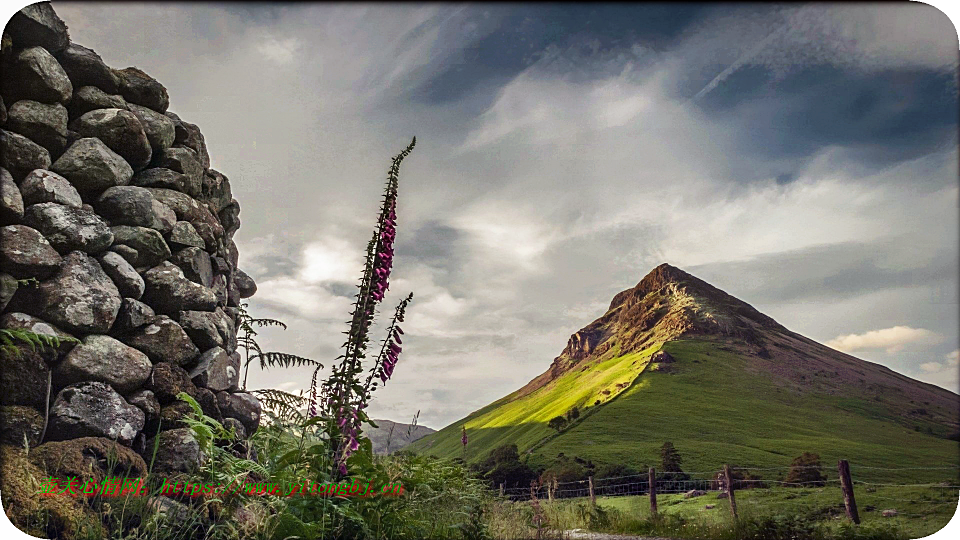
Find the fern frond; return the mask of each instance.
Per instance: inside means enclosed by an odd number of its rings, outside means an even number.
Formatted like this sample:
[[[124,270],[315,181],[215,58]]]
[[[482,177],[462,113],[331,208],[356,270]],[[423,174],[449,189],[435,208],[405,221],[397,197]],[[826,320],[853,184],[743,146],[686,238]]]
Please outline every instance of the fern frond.
[[[275,411],[279,417],[301,421],[305,415],[299,410],[306,406],[308,401],[306,397],[275,389],[260,389],[251,391],[257,396],[263,407]]]
[[[269,367],[282,367],[287,368],[294,367],[298,367],[306,365],[324,367],[319,361],[287,353],[277,352],[269,352],[265,353],[259,353],[250,358],[253,360],[259,358],[261,369],[265,369]]]

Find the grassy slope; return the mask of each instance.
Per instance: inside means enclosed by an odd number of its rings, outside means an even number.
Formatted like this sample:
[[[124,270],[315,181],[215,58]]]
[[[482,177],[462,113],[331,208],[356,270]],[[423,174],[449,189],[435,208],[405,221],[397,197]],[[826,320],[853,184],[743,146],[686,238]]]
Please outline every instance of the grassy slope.
[[[522,451],[531,450],[531,463],[545,462],[561,452],[586,458],[598,463],[621,463],[636,466],[659,463],[659,447],[669,439],[681,451],[686,471],[711,471],[725,463],[756,467],[784,466],[805,450],[819,453],[828,469],[842,457],[857,465],[900,467],[957,464],[958,443],[918,432],[891,417],[879,404],[854,389],[842,395],[800,393],[793,387],[779,383],[769,372],[755,369],[755,361],[707,340],[679,340],[666,343],[663,347],[677,358],[673,373],[665,373],[646,366],[653,349],[616,358],[616,352],[584,371],[574,370],[527,396],[510,395],[468,416],[465,421],[470,439],[467,461],[475,461],[502,443],[516,442]],[[460,429],[464,422],[457,422],[409,447],[424,453],[453,457],[461,456]],[[605,401],[600,407],[590,407],[580,421],[557,436],[545,423],[575,405],[593,404],[598,397]],[[901,480],[942,479],[940,474],[910,471]],[[633,384],[616,396],[616,384],[632,380]],[[603,395],[602,390],[614,388],[610,396]],[[883,480],[896,481],[888,475]]]

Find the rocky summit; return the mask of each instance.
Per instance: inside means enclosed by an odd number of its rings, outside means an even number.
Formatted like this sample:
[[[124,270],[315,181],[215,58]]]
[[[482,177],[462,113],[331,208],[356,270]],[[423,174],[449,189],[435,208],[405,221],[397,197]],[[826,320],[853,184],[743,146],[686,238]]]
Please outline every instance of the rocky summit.
[[[238,302],[256,292],[256,283],[237,267],[238,253],[233,237],[240,225],[240,205],[231,195],[230,180],[212,168],[202,130],[169,110],[169,95],[161,83],[138,68],[113,69],[95,51],[70,41],[67,27],[48,3],[42,1],[20,10],[6,27],[0,57],[3,68],[0,83],[0,319],[1,328],[75,339],[55,349],[22,350],[18,355],[5,348],[0,358],[3,416],[2,442],[20,448],[26,439],[32,459],[47,464],[49,456],[100,455],[113,447],[129,464],[152,460],[147,441],[159,441],[154,472],[182,472],[198,468],[202,455],[180,419],[193,411],[176,397],[184,391],[198,400],[205,414],[243,428],[237,431],[248,437],[258,429],[261,409],[256,397],[239,389],[240,356],[237,352]]]

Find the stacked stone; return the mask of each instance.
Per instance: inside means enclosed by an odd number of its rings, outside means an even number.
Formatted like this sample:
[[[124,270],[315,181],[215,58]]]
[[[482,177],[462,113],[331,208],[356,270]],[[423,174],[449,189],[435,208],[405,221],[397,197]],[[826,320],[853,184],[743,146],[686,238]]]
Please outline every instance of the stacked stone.
[[[79,344],[3,357],[0,369],[1,434],[4,443],[44,447],[52,442],[91,437],[112,439],[150,458],[158,436],[157,470],[187,471],[201,460],[195,439],[180,420],[191,408],[175,396],[182,391],[194,397],[207,414],[247,436],[259,427],[260,405],[255,397],[239,390],[240,355],[237,351],[238,304],[257,290],[253,280],[237,268],[238,254],[233,237],[240,225],[238,202],[232,198],[228,178],[212,168],[201,130],[169,111],[167,89],[135,66],[118,71],[107,66],[94,51],[70,42],[66,26],[47,2],[27,6],[13,17],[3,34],[0,125],[0,327],[80,339]],[[18,279],[39,279],[39,285],[18,285]],[[49,421],[42,441],[44,414],[49,405]]]

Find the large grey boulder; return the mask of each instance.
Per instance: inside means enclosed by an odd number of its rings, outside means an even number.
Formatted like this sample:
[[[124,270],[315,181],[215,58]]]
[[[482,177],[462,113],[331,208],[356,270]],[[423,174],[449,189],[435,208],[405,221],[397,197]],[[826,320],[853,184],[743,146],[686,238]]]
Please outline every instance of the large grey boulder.
[[[129,110],[137,116],[143,127],[152,148],[154,155],[162,154],[166,149],[170,148],[175,139],[175,124],[170,118],[149,108],[134,104],[129,104]]]
[[[241,227],[241,222],[239,218],[240,210],[239,204],[235,199],[221,210],[218,215],[219,220],[224,229],[224,233],[228,239],[233,237],[234,233]]]
[[[171,230],[168,236],[169,244],[175,249],[180,249],[188,247],[194,247],[202,249],[205,247],[205,242],[199,235],[196,230],[190,222],[182,221],[177,221]]]
[[[86,113],[71,122],[70,128],[75,131],[82,137],[97,137],[108,147],[126,160],[135,171],[145,168],[150,162],[152,155],[152,148],[142,125],[136,115],[128,110],[118,109],[97,109]]]
[[[199,349],[195,346],[179,324],[166,316],[159,315],[151,323],[136,329],[127,334],[120,336],[120,340],[144,353],[154,362],[165,362],[180,365],[190,365],[200,354]]]
[[[222,226],[206,205],[202,205],[188,195],[171,189],[149,188],[154,197],[168,206],[176,213],[178,220],[190,222],[204,241],[206,250],[212,252],[216,251],[223,240],[224,232]]]
[[[217,393],[217,399],[220,410],[225,417],[234,418],[240,421],[248,434],[253,434],[257,429],[259,425],[261,413],[261,406],[258,400],[251,394],[242,392],[232,393],[222,391]]]
[[[154,214],[157,218],[157,224],[156,228],[163,234],[167,234],[171,232],[177,221],[175,212],[163,203],[154,199],[152,203]]]
[[[179,315],[179,323],[190,338],[200,349],[206,351],[213,348],[225,346],[224,334],[228,331],[225,316],[222,311],[215,312],[199,311],[182,311]]]
[[[145,389],[139,389],[126,396],[126,400],[131,404],[138,407],[144,412],[147,423],[159,416],[161,407],[155,395],[152,391]]]
[[[60,156],[66,147],[67,124],[68,118],[67,109],[59,103],[47,104],[25,99],[15,102],[8,110],[8,116],[7,127],[12,130],[27,137],[45,148],[51,156]]]
[[[211,207],[211,212],[218,213],[229,204],[233,199],[230,183],[227,177],[218,171],[209,169],[204,172],[202,183],[202,192],[200,200],[207,202]]]
[[[50,167],[51,159],[48,150],[24,136],[10,131],[0,129],[0,167],[6,168],[11,174],[15,180],[23,179],[29,172],[35,169],[46,169]]]
[[[240,269],[236,269],[233,275],[233,280],[238,290],[240,297],[244,299],[253,296],[257,290],[256,284],[252,278]]]
[[[111,227],[114,235],[114,245],[125,245],[135,250],[135,259],[131,264],[138,269],[149,268],[155,266],[171,256],[170,250],[159,231],[150,228],[122,225]]]
[[[17,47],[39,46],[56,53],[68,46],[69,37],[65,23],[57,16],[49,2],[38,2],[27,6],[15,13],[8,23],[4,31],[10,35]]]
[[[156,211],[155,200],[152,194],[146,188],[128,185],[129,186],[116,186],[109,188],[102,193],[96,202],[95,207],[99,213],[108,219],[112,225],[126,225],[144,227],[161,230],[162,225]]]
[[[166,88],[152,77],[135,67],[131,67],[117,71],[120,92],[127,102],[147,107],[163,114],[169,105],[169,98]]]
[[[149,306],[139,301],[132,298],[123,298],[112,332],[119,334],[130,332],[153,321],[156,315],[153,309]]]
[[[187,279],[180,268],[169,262],[164,262],[143,274],[146,287],[144,295],[144,301],[151,305],[157,312],[173,316],[177,316],[182,311],[214,311],[216,307],[216,298],[212,290]]]
[[[73,97],[67,107],[70,119],[76,119],[88,112],[99,109],[128,109],[128,105],[124,99],[118,95],[108,94],[99,88],[94,86],[83,86],[74,92]]]
[[[191,197],[196,198],[202,194],[202,186],[203,168],[196,153],[192,149],[181,147],[172,147],[164,150],[155,158],[154,163],[155,167],[165,168],[181,173],[186,176],[182,191]]]
[[[141,171],[134,175],[131,181],[131,185],[153,188],[161,188],[179,191],[183,191],[188,179],[184,174],[165,168],[149,168]]]
[[[88,137],[76,140],[52,166],[34,168],[48,168],[69,180],[79,191],[100,192],[112,186],[128,184],[133,174],[133,169],[127,161],[111,149],[98,138]]]
[[[145,287],[143,279],[129,263],[121,256],[115,252],[107,251],[97,258],[101,266],[107,274],[113,280],[121,294],[124,298],[139,299],[143,294]]]
[[[213,347],[202,354],[198,363],[188,374],[198,387],[205,387],[215,392],[233,390],[239,390],[240,354],[228,354],[222,347]]]
[[[40,232],[26,225],[9,225],[0,228],[0,270],[20,279],[35,277],[41,279],[48,277],[56,271],[61,262],[61,257]]]
[[[114,236],[107,224],[101,220],[96,213],[80,208],[49,202],[29,206],[25,211],[24,222],[42,233],[54,248],[62,254],[77,250],[89,253],[100,253],[113,244]]]
[[[174,113],[166,111],[165,115],[174,120],[176,132],[174,145],[192,149],[197,155],[204,169],[209,169],[210,165],[210,159],[204,138],[198,126],[182,120]]]
[[[20,51],[14,58],[9,67],[9,71],[4,68],[3,87],[4,95],[10,97],[11,103],[24,98],[45,103],[65,103],[70,100],[73,90],[72,84],[63,69],[54,57],[44,48],[35,46]]]
[[[194,473],[206,459],[202,452],[191,428],[178,428],[161,432],[154,437],[148,440],[146,444],[146,452],[151,455],[154,448],[157,448],[156,458],[153,462],[153,468],[154,472],[173,473]],[[179,508],[169,513],[183,512]]]
[[[143,429],[145,419],[143,411],[127,402],[121,395],[108,385],[102,382],[82,382],[67,387],[60,391],[50,410],[50,422],[47,435],[49,440],[64,440],[90,436],[110,438],[126,445],[131,444],[137,433]]]
[[[116,286],[102,269],[96,260],[80,251],[73,251],[65,257],[57,273],[52,277],[42,282],[38,288],[38,302],[33,308],[38,316],[70,332],[78,332],[82,334],[97,333],[107,333],[113,324],[121,304],[121,296]]]
[[[100,56],[91,49],[72,43],[58,55],[59,62],[75,88],[89,86],[96,87],[107,93],[114,94],[118,91],[118,78],[112,69],[106,65]]]
[[[181,268],[186,278],[205,287],[213,287],[214,283],[213,271],[209,254],[200,247],[188,247],[179,251],[171,257],[171,262]]]
[[[100,381],[108,384],[119,393],[130,392],[142,386],[148,379],[152,371],[152,364],[145,354],[109,336],[94,334],[88,336],[68,353],[56,368],[53,375],[58,387],[84,381]]]
[[[167,405],[178,400],[178,395],[182,392],[196,398],[197,388],[191,381],[187,371],[176,365],[166,362],[155,363],[151,376],[147,382],[147,388],[153,392],[161,405]]]
[[[52,202],[76,208],[81,208],[83,202],[79,193],[73,185],[62,176],[53,172],[41,169],[37,169],[29,173],[21,183],[20,188],[24,204],[28,206],[41,203]]]
[[[22,220],[24,212],[24,205],[20,190],[14,181],[12,175],[5,168],[0,168],[0,225],[5,225],[17,223]]]

